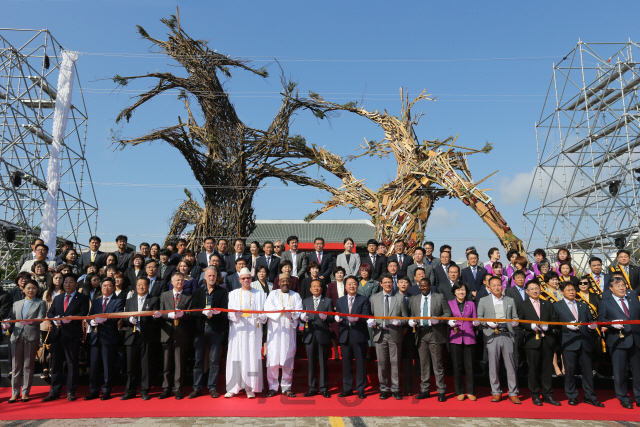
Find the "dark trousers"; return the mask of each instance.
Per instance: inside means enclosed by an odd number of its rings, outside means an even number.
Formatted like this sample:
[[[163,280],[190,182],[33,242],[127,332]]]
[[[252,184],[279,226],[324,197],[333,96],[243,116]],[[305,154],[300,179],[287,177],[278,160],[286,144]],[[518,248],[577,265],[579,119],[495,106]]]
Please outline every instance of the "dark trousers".
[[[207,324],[205,324],[204,332],[195,334],[194,338],[195,354],[195,362],[193,371],[194,381],[194,390],[202,390],[204,383],[204,368],[207,347],[209,350],[209,372],[207,386],[209,391],[217,389],[219,373],[219,364],[223,334],[223,332],[216,332]]]
[[[403,338],[402,349],[402,361],[401,365],[402,375],[402,380],[403,388],[406,393],[411,393],[413,388],[414,360],[416,360],[415,353],[415,336],[411,330],[408,330]],[[418,364],[416,364],[418,373],[420,369]]]
[[[64,379],[63,370],[63,363],[66,359],[67,365],[67,382],[66,380],[67,394],[75,392],[78,386],[79,370],[79,354],[81,341],[63,341],[61,336],[51,344],[51,383],[50,394],[58,396],[61,394],[61,390]]]
[[[163,382],[162,386],[163,390],[168,390],[173,382],[173,386],[172,390],[174,393],[182,390],[182,381],[184,377],[185,369],[185,365],[186,343],[177,342],[171,337],[167,342],[163,343],[164,364],[163,373]],[[172,372],[173,374],[173,381],[172,380]]]
[[[103,393],[110,393],[112,389],[112,380],[115,369],[115,364],[117,355],[116,344],[103,344],[99,342],[90,346],[90,359],[91,363],[90,380],[90,392],[94,393],[100,390],[100,373],[102,370],[103,376],[103,381],[102,389]]]
[[[575,376],[577,372],[577,365],[580,364],[582,376],[582,386],[585,392],[585,398],[593,400],[596,400],[596,397],[593,386],[592,356],[592,352],[588,351],[581,347],[579,350],[575,351],[564,350],[562,353],[565,371],[565,393],[569,399],[573,399],[578,398],[578,394]]]
[[[312,342],[305,345],[309,365],[308,384],[310,392],[324,392],[328,391],[328,379],[329,375],[328,360],[331,345],[327,344],[319,344],[315,336],[312,336]],[[320,375],[318,379],[318,364],[320,368]]]
[[[475,348],[475,344],[464,345],[466,344],[450,344],[450,349],[453,366],[455,393],[457,395],[461,395],[465,394],[464,379],[466,379],[466,394],[471,395],[475,395],[473,364],[473,360]]]
[[[616,348],[611,350],[611,355],[613,367],[614,381],[616,396],[620,401],[630,402],[630,397],[628,396],[627,379],[627,368],[630,367],[632,372],[634,397],[635,397],[636,403],[640,403],[640,350],[635,344],[630,348]]]
[[[528,367],[528,386],[532,397],[538,397],[542,394],[543,397],[553,397],[552,377],[553,373],[553,356],[555,352],[553,348],[548,343],[544,338],[540,337],[541,341],[541,345],[537,348],[526,348],[526,352]]]
[[[352,343],[349,339],[348,343],[340,344],[343,368],[343,391],[353,391],[353,376],[352,365],[354,358],[356,363],[356,377],[357,381],[356,388],[358,392],[364,393],[367,379],[366,370],[366,354],[367,342],[357,343]]]
[[[522,374],[525,367],[525,361],[529,361],[526,353],[528,349],[524,349],[524,329],[517,327],[514,330],[515,339],[514,354],[514,359],[517,375],[520,370],[520,374]]]
[[[126,346],[127,362],[127,378],[126,393],[135,393],[139,382],[141,386],[141,392],[145,392],[148,393],[150,389],[150,344],[145,342],[141,338],[136,337],[132,345]]]

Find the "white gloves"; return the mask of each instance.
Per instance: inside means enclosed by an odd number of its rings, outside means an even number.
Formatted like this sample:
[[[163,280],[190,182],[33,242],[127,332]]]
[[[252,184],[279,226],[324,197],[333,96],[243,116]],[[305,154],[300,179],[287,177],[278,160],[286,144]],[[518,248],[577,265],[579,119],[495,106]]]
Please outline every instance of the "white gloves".
[[[437,319],[429,319],[431,320],[431,324],[434,325],[438,324],[439,322],[439,320]]]
[[[611,325],[611,326],[616,329],[621,330],[625,327],[624,326],[623,324],[615,324]],[[618,321],[623,321],[621,320],[615,320]]]
[[[349,316],[347,317],[349,322],[354,322],[358,321],[358,318],[357,317]]]
[[[238,319],[242,317],[243,313],[242,311],[236,311],[235,314],[236,319]]]
[[[512,327],[515,327],[519,325],[519,322],[517,321],[512,321],[511,323]]]
[[[397,319],[392,319],[391,322],[392,325],[396,326],[400,326],[400,321]]]
[[[592,323],[588,325],[589,329],[595,329],[599,326],[596,323]]]
[[[487,322],[487,326],[489,326],[489,327],[494,329],[497,328],[497,324],[493,322]]]
[[[58,320],[53,320],[53,322],[56,327],[60,327],[61,325],[60,321]],[[61,316],[56,316],[56,319],[60,317]]]
[[[175,313],[175,317],[177,318],[181,318],[184,314],[184,312],[180,310],[177,310]]]
[[[23,320],[22,319],[19,323],[23,325],[24,326],[30,325],[34,322],[31,321]]]
[[[176,313],[175,312],[172,312],[168,313],[168,318],[172,320],[175,320],[176,316]]]
[[[259,314],[257,317],[257,321],[262,324],[265,324],[267,322],[267,318],[266,314]]]
[[[335,315],[335,320],[336,322],[340,322],[341,321],[341,317],[337,315]]]
[[[157,312],[154,312],[153,317],[156,319],[160,318],[162,315],[163,314],[159,311],[155,311]]]
[[[99,324],[104,323],[107,319],[108,318],[103,318],[97,317],[94,319],[97,324]]]
[[[549,326],[548,324],[543,324],[542,323],[541,328],[543,331],[547,331]]]
[[[574,331],[578,330],[578,326],[572,325],[567,325],[567,328],[570,330]]]
[[[134,325],[137,325],[137,317],[130,316],[132,317],[129,318],[129,322]]]
[[[3,322],[1,325],[3,330],[8,329],[8,324],[7,324]]]
[[[61,319],[62,323],[67,324],[71,322],[71,320],[67,319],[62,319],[62,321]]]
[[[456,325],[456,321],[454,320],[450,320],[449,319],[448,324],[451,328],[454,328]]]
[[[408,323],[411,328],[412,326],[412,328],[416,326],[417,326],[417,322],[413,319],[410,319]]]
[[[305,323],[308,322],[308,314],[306,313],[302,313],[300,316],[300,320]]]
[[[327,317],[327,315],[323,313],[322,313],[318,314],[318,315],[321,320],[325,320]]]
[[[93,319],[90,321],[90,325],[93,327],[96,327],[98,324],[95,319]]]
[[[221,312],[215,309],[213,309],[212,312],[213,315],[217,315],[221,313]]]
[[[213,314],[213,311],[211,310],[203,310],[202,312],[206,317],[211,318]]]
[[[373,326],[374,326],[376,322],[375,319],[367,319],[367,325],[369,328],[373,328]]]
[[[480,325],[480,321],[478,320],[474,320],[473,322],[473,326],[476,327]]]
[[[540,329],[540,328],[537,324],[533,323],[530,325],[532,330],[535,331],[539,331]]]

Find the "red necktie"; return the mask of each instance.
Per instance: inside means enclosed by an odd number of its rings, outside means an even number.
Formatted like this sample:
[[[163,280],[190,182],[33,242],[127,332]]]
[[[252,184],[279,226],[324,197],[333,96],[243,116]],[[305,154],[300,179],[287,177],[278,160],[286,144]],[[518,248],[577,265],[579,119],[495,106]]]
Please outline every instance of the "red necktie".
[[[401,255],[398,255],[398,258],[399,268],[403,267],[402,266],[402,259]]]
[[[318,260],[318,264],[321,264],[321,255],[319,251],[317,255]]]
[[[629,310],[625,302],[624,298],[620,298],[620,301],[624,311],[626,317],[629,318],[630,315]]]
[[[353,303],[353,297],[349,297],[349,313],[351,314],[352,307]]]
[[[180,297],[180,293],[176,294],[175,293],[174,300],[174,308],[178,308],[177,307],[179,303]]]
[[[102,313],[105,313],[106,311],[106,307],[108,302],[108,298],[103,298],[102,311]]]
[[[66,312],[68,306],[70,301],[71,295],[67,294],[65,297],[64,306],[64,311]]]

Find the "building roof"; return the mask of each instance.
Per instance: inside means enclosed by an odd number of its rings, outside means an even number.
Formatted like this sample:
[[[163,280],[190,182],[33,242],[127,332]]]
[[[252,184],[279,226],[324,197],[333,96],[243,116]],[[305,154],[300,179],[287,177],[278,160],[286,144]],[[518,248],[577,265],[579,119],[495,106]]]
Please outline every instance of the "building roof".
[[[310,222],[306,222],[303,220],[256,220],[256,228],[252,234],[247,238],[247,244],[252,241],[257,241],[262,244],[269,239],[270,241],[281,240],[286,241],[287,236],[296,235],[301,243],[312,243],[316,237],[321,237],[325,239],[325,243],[337,243],[342,244],[346,237],[351,237],[358,246],[366,245],[367,241],[375,237],[375,225],[369,220],[314,220]]]

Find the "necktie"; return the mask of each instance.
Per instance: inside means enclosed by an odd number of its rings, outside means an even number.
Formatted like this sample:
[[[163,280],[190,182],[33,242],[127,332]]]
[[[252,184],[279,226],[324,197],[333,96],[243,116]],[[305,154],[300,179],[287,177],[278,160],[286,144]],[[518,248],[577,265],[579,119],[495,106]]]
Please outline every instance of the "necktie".
[[[400,255],[398,257],[399,264],[399,268],[401,268],[403,263],[403,257],[404,256]]]
[[[151,293],[153,286],[155,282],[155,277],[150,279],[149,293]]]
[[[397,289],[397,276],[393,276],[393,280],[394,290]]]
[[[178,308],[177,307],[179,303],[180,297],[180,293],[178,293],[174,295],[174,308]]]
[[[102,313],[105,313],[106,311],[106,307],[108,302],[108,298],[103,298],[102,311]]]
[[[538,317],[539,319],[540,317],[540,310],[539,301],[537,300],[533,300],[533,305]]]
[[[423,316],[425,317],[429,317],[429,296],[428,296],[424,298],[423,312]],[[428,319],[423,319],[423,326],[428,327],[430,322]]]
[[[473,267],[472,269],[474,280],[476,279],[476,267]]]
[[[374,256],[371,256],[372,262],[372,266],[375,270],[376,255],[372,255]]]
[[[321,254],[319,251],[317,254],[318,264],[321,264]]]
[[[144,301],[145,300],[141,297],[139,297],[139,300],[138,305],[139,311],[142,311],[144,307],[143,305]],[[139,316],[136,327],[137,325],[137,330],[140,331],[141,318]]]
[[[449,265],[443,265],[443,267],[445,270],[445,271],[447,274],[448,276]]]
[[[91,262],[95,262],[96,253],[92,252],[91,255]]]
[[[65,297],[64,306],[64,311],[66,311],[70,301],[71,295],[67,294]]]
[[[578,321],[578,314],[576,309],[576,305],[575,301],[573,302],[571,302],[571,308],[576,321]]]
[[[268,256],[267,259],[267,269],[271,268],[270,267],[270,256]]]
[[[349,313],[351,314],[352,307],[353,303],[353,297],[349,297],[349,304],[348,309],[349,307]]]
[[[620,298],[621,306],[622,304],[623,310],[624,312],[626,317],[629,318],[630,315],[629,312],[628,308],[625,302],[624,298]]]
[[[389,295],[387,294],[385,294],[384,308],[383,312],[383,316],[389,316],[390,307],[389,304]],[[386,327],[386,320],[383,320],[383,328]]]
[[[600,275],[597,275],[595,278],[596,283],[599,285],[600,283]]]
[[[166,268],[166,265],[163,264],[161,270],[161,277],[164,277],[165,272]]]

